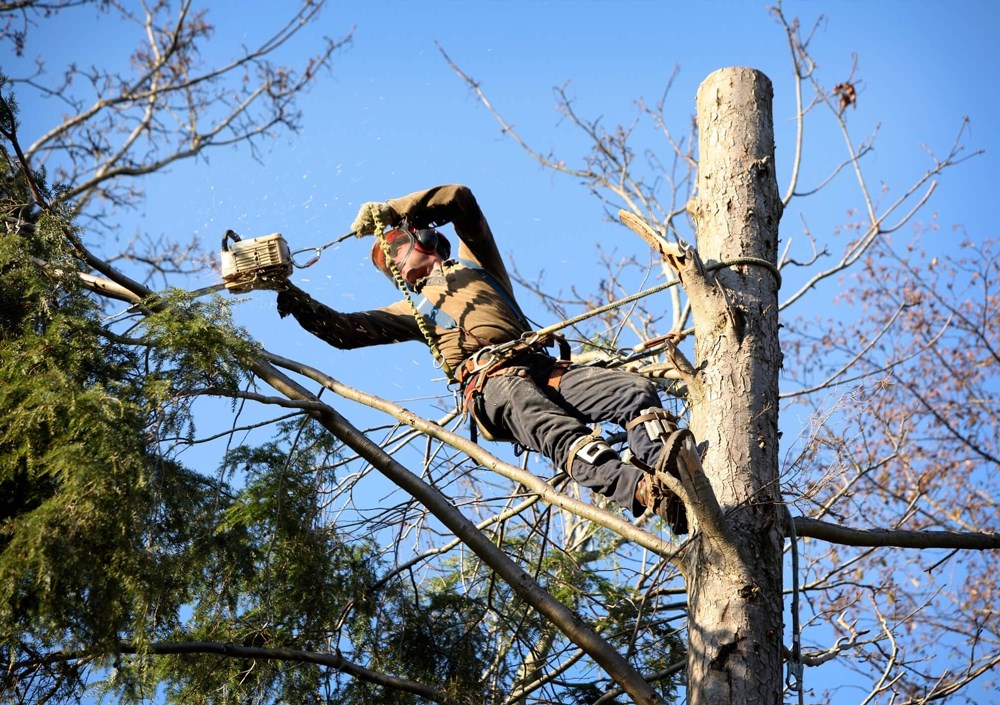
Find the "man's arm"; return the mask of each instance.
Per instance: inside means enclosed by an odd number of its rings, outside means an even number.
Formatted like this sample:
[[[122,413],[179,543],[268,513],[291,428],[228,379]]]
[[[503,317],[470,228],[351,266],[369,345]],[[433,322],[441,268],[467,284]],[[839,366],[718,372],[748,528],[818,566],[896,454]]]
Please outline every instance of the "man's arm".
[[[368,346],[423,339],[412,313],[395,311],[395,305],[384,309],[354,313],[341,313],[317,301],[293,284],[288,283],[286,288],[280,291],[277,298],[277,309],[282,318],[291,314],[304,329],[333,346],[342,349],[350,349]]]
[[[406,217],[412,226],[421,227],[451,223],[460,239],[459,257],[475,261],[497,278],[512,295],[513,291],[509,277],[490,228],[471,190],[465,185],[454,184],[439,186],[416,192],[400,198],[387,200],[387,204],[401,216]]]

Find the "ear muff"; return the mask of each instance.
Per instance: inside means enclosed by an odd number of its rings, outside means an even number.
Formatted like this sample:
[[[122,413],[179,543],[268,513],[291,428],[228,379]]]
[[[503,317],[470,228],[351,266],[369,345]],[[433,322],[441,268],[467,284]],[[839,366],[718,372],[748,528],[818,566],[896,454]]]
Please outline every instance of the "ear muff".
[[[414,247],[419,250],[426,253],[436,252],[446,260],[450,256],[451,248],[450,243],[444,235],[436,229],[430,228],[424,229],[410,229],[414,242]]]
[[[432,230],[436,235],[435,251],[444,259],[446,260],[450,257],[451,251],[451,246],[449,240],[439,230]]]
[[[430,253],[436,251],[440,235],[438,231],[434,229],[413,229],[412,234],[415,248],[426,253]]]

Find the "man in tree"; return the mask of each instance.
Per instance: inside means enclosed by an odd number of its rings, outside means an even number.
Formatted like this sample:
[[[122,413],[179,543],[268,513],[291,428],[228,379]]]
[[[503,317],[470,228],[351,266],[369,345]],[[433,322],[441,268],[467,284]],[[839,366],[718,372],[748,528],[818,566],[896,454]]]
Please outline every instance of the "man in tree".
[[[451,379],[460,386],[466,408],[486,437],[515,442],[544,454],[583,486],[610,498],[639,517],[648,507],[667,521],[675,534],[688,532],[684,504],[655,479],[658,472],[676,473],[676,455],[689,431],[677,427],[677,418],[661,406],[656,385],[639,375],[619,370],[573,364],[548,354],[549,341],[538,340],[515,300],[510,280],[489,226],[471,191],[463,185],[444,185],[416,192],[401,198],[363,204],[351,229],[357,235],[376,234],[371,256],[374,265],[398,284],[405,298],[385,308],[344,314],[327,307],[287,281],[276,283],[278,313],[283,317],[291,314],[307,330],[335,347],[346,349],[412,340],[424,340]],[[626,430],[631,457],[627,463],[600,435],[600,429],[586,426],[603,421],[616,422]],[[451,222],[459,239],[458,257],[452,260],[450,242],[435,228]]]

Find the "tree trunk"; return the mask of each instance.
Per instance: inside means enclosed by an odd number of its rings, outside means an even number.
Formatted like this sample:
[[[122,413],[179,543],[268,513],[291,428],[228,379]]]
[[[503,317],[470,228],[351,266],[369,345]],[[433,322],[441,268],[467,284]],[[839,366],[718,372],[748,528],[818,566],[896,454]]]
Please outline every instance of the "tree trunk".
[[[748,68],[725,68],[708,76],[697,95],[699,155],[697,194],[686,206],[696,226],[698,254],[706,265],[750,257],[764,261],[730,265],[707,274],[709,286],[693,303],[695,314],[695,356],[701,367],[692,389],[692,428],[698,440],[704,469],[724,518],[713,527],[702,526],[685,559],[689,598],[689,702],[694,704],[753,703],[782,703],[782,569],[783,513],[778,479],[778,372],[781,362],[778,334],[777,289],[776,262],[778,225],[782,209],[775,172],[771,82],[763,74]]]

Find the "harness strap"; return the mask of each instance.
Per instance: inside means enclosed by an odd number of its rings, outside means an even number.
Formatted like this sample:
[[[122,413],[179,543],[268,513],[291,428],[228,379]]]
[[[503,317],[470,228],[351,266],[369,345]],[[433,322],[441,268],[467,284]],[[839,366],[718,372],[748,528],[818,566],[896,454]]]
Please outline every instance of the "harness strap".
[[[515,300],[500,284],[498,280],[485,269],[470,260],[464,259],[455,260],[463,266],[477,273],[494,291],[503,302],[515,315],[522,326],[526,329],[530,329],[531,325]],[[434,305],[422,294],[417,294],[412,296],[415,309],[437,327],[445,329],[453,329],[459,326],[453,317]],[[407,286],[408,290],[412,291],[411,287]]]
[[[646,429],[651,439],[664,438],[677,429],[677,417],[665,409],[653,407],[647,409],[629,421],[625,426],[626,433],[641,424],[647,424]]]
[[[439,328],[450,329],[456,328],[458,325],[454,318],[438,307],[431,304],[429,300],[422,293],[414,298],[415,310]]]
[[[559,390],[563,377],[572,363],[567,359],[558,359],[555,362],[547,380],[547,385],[557,391]]]
[[[522,369],[515,367],[520,354],[537,350],[541,344],[536,337],[529,340],[516,340],[499,346],[482,348],[463,362],[456,371],[455,378],[458,383],[462,410],[472,418],[473,435],[478,427],[489,440],[497,440],[482,417],[479,403],[482,398],[482,391],[489,378],[503,374],[524,374]],[[563,376],[572,363],[567,359],[558,359],[553,361],[553,365],[544,383],[557,391]],[[551,336],[559,341],[560,351],[565,351],[568,357],[569,345],[559,336]]]
[[[469,358],[459,369],[457,377],[462,389],[463,409],[468,412],[473,413],[475,408],[474,397],[481,392],[488,378],[505,372],[508,367],[514,362],[514,355],[506,358],[499,359],[473,372],[468,365],[473,358]]]
[[[569,450],[564,468],[571,479],[575,479],[573,476],[572,467],[578,453],[586,446],[601,438],[602,429],[598,424],[589,435],[579,437],[574,441]]]

